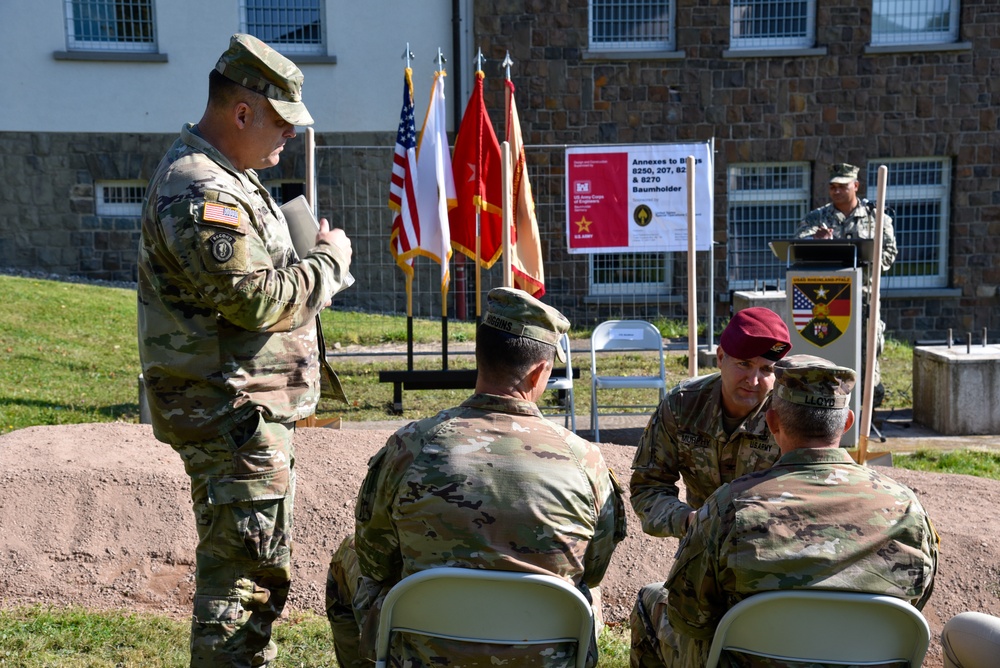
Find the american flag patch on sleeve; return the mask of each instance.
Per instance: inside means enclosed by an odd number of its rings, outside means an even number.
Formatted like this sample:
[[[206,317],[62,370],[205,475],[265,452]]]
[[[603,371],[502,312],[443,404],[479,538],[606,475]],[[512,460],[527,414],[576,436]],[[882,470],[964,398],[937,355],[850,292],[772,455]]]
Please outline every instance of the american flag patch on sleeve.
[[[210,202],[206,201],[204,204],[203,215],[203,220],[207,221],[220,223],[234,228],[239,227],[240,222],[239,209],[235,207],[224,206],[216,202]]]

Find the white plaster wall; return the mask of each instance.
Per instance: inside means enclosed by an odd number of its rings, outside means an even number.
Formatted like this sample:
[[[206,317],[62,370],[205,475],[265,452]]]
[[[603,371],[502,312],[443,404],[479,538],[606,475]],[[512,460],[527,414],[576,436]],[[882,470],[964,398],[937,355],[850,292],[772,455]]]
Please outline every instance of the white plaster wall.
[[[199,120],[207,97],[207,75],[239,26],[238,0],[156,0],[158,49],[169,57],[165,63],[54,60],[53,52],[66,50],[64,0],[1,0],[0,11],[0,80],[4,81],[0,102],[0,131],[41,132],[177,132],[182,124]],[[450,65],[453,61],[451,0],[328,0],[326,17],[328,52],[337,57],[337,64],[303,64],[305,101],[316,121],[316,132],[374,132],[396,130],[401,102],[404,61],[400,60],[408,40],[416,57],[413,62],[416,112],[418,127],[426,109],[439,45]],[[449,127],[456,127],[449,100]]]

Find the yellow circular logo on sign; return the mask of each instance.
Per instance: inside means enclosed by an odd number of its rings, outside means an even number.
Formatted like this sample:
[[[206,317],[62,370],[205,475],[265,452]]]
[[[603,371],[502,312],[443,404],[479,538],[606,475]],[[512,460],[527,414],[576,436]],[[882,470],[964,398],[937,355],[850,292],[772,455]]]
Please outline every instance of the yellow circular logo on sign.
[[[652,220],[652,212],[648,205],[642,204],[635,208],[633,212],[633,219],[636,224],[641,227],[647,226]]]

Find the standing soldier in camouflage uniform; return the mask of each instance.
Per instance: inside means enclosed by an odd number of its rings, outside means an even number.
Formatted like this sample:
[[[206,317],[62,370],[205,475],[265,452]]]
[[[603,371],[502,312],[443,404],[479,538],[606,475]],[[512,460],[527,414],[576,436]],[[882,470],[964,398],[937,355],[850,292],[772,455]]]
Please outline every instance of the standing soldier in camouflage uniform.
[[[858,179],[859,167],[845,163],[838,163],[830,166],[829,194],[831,202],[807,214],[796,232],[796,238],[835,239],[873,239],[876,217],[876,204],[858,196],[859,183]],[[881,272],[886,272],[890,269],[898,253],[892,219],[886,212],[883,216],[883,233],[881,263]],[[877,316],[876,321],[876,355],[873,378],[875,407],[881,405],[885,390],[880,381],[880,359],[884,346],[885,323]],[[870,301],[871,272],[870,268],[864,274],[862,287],[863,297],[862,331],[867,333]],[[862,370],[864,370],[867,353],[866,334],[862,334]]]
[[[930,596],[938,558],[938,538],[927,515],[912,491],[875,471],[857,463],[839,445],[843,433],[853,424],[854,416],[848,405],[856,373],[817,357],[798,354],[777,363],[772,403],[766,419],[783,455],[770,470],[749,474],[719,488],[705,503],[681,543],[667,581],[657,592],[642,591],[638,604],[640,624],[633,627],[632,666],[703,667],[718,623],[731,606],[756,593],[777,590],[815,588],[896,596],[921,609]],[[745,665],[732,655],[727,665]]]
[[[669,392],[651,417],[639,442],[632,466],[630,501],[646,533],[655,536],[682,537],[696,510],[717,487],[747,473],[769,468],[780,454],[767,428],[764,418],[773,381],[774,364],[791,349],[787,327],[777,314],[763,307],[752,307],[736,313],[722,333],[717,354],[719,372],[683,382]],[[679,500],[677,482],[682,476],[686,487],[686,503]]]
[[[301,100],[302,74],[294,64],[250,35],[235,35],[209,77],[209,102],[199,124],[185,126],[151,178],[144,209],[138,267],[138,334],[140,355],[155,437],[177,450],[191,479],[193,506],[198,534],[191,641],[191,666],[264,666],[276,656],[270,628],[283,609],[290,585],[290,548],[295,477],[292,438],[295,422],[314,413],[319,393],[318,314],[344,284],[352,253],[349,238],[322,221],[315,248],[303,259],[296,256],[283,215],[254,170],[276,165],[285,142],[296,135],[293,127],[314,122]]]
[[[597,447],[542,416],[535,403],[545,390],[555,355],[565,361],[557,340],[570,326],[562,314],[520,290],[500,287],[489,291],[487,310],[476,334],[477,392],[459,406],[401,428],[372,458],[355,507],[356,528],[332,557],[328,579],[326,607],[341,668],[369,665],[363,658],[373,658],[380,602],[392,586],[407,576],[438,565],[548,574],[573,582],[590,601],[589,590],[601,583],[616,544],[625,536],[625,515],[621,492]],[[505,647],[477,646],[409,635],[403,644],[395,634],[391,654],[410,667],[507,665],[557,667],[574,665],[572,645]],[[596,664],[596,643],[591,644],[589,667]]]

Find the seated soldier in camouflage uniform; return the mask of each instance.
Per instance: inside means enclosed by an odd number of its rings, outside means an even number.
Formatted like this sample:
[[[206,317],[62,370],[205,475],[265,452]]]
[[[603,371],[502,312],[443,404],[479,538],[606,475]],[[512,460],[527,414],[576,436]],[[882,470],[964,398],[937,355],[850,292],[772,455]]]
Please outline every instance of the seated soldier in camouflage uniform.
[[[367,665],[364,659],[373,657],[380,602],[394,584],[411,574],[437,565],[549,574],[573,583],[590,599],[589,590],[601,582],[616,544],[625,536],[625,516],[621,492],[597,447],[542,416],[535,402],[545,390],[555,354],[565,361],[556,343],[570,325],[562,314],[520,290],[499,287],[489,292],[487,308],[476,337],[477,392],[459,406],[401,428],[371,460],[355,506],[355,535],[346,539],[332,558],[327,585],[327,614],[331,624],[338,662],[344,668]],[[573,666],[573,645],[502,647],[479,646],[394,634],[390,651],[406,666],[534,666]],[[589,666],[596,664],[596,644],[592,643]]]
[[[858,197],[859,183],[859,167],[845,163],[836,163],[829,167],[829,194],[831,202],[808,213],[799,225],[795,237],[800,238],[833,239],[873,239],[876,219],[876,207],[874,202]],[[881,264],[881,273],[889,271],[898,253],[892,217],[886,212],[883,217]],[[873,403],[876,408],[883,402],[884,390],[880,378],[880,359],[884,346],[884,336],[885,324],[876,313],[876,354],[873,367]],[[864,273],[862,289],[863,297],[863,331],[867,333],[872,279],[870,268]],[[866,367],[867,349],[866,334],[862,336],[862,372]]]
[[[669,392],[651,417],[639,442],[632,466],[630,486],[632,506],[642,522],[643,530],[650,535],[682,537],[694,512],[718,486],[744,474],[770,467],[780,454],[764,421],[773,380],[774,364],[791,349],[787,327],[777,314],[763,307],[752,307],[736,313],[721,335],[717,356],[720,372],[682,382]],[[686,502],[679,500],[677,482],[682,476],[686,487]]]
[[[782,454],[771,469],[748,475],[720,487],[705,503],[681,543],[666,583],[654,590],[646,588],[640,594],[633,621],[632,667],[663,666],[704,667],[715,629],[730,606],[758,592],[810,588],[891,595],[908,601],[920,610],[930,597],[938,559],[938,537],[914,492],[883,475],[856,462],[839,445],[843,433],[853,424],[854,416],[848,405],[857,374],[817,357],[798,354],[778,363],[771,407],[765,417]],[[756,666],[748,656],[724,655],[722,666]]]

